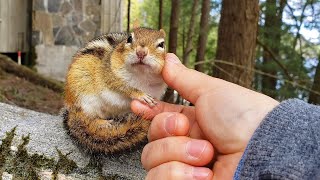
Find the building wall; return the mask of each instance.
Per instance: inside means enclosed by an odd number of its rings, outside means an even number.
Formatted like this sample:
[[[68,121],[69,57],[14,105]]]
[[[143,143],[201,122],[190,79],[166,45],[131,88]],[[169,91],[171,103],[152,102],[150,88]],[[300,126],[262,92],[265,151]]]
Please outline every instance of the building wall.
[[[39,73],[63,81],[66,73],[67,68],[71,62],[72,56],[79,48],[84,46],[86,42],[108,31],[121,31],[122,13],[122,0],[33,0],[33,10],[32,43],[36,50],[37,56],[37,68]],[[106,19],[110,20],[113,19],[113,21],[106,21]]]
[[[0,53],[14,53],[18,51],[25,52],[29,50],[28,43],[28,36],[30,32],[29,28],[27,27],[28,23],[28,18],[30,15],[28,12],[28,0],[0,0],[0,41],[1,39],[0,48]]]

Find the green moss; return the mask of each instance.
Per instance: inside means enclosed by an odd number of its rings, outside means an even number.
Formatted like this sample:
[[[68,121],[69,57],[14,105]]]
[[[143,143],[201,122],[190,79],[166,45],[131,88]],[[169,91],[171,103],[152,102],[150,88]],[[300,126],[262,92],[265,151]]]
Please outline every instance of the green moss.
[[[35,180],[39,179],[38,172],[42,169],[53,169],[53,179],[56,179],[58,173],[68,174],[72,171],[78,167],[75,162],[71,160],[66,157],[71,153],[63,154],[58,148],[57,151],[59,158],[57,162],[52,158],[48,158],[43,155],[37,154],[31,154],[33,155],[28,154],[26,147],[30,140],[30,136],[22,136],[22,142],[18,145],[17,149],[18,149],[16,153],[11,153],[10,149],[13,139],[15,135],[16,127],[9,132],[6,132],[6,135],[4,139],[2,139],[2,143],[0,146],[0,173],[7,172],[13,175],[14,179],[29,179]]]
[[[0,176],[3,172],[7,172],[13,175],[13,179],[26,179],[35,180],[39,179],[38,172],[44,169],[50,169],[53,171],[52,175],[52,179],[57,179],[58,173],[67,174],[71,173],[88,174],[93,174],[97,175],[97,179],[102,180],[121,180],[127,178],[114,174],[104,176],[101,168],[103,167],[98,157],[92,157],[89,163],[86,167],[82,168],[78,168],[75,162],[67,157],[71,154],[71,152],[64,154],[57,148],[58,157],[59,157],[58,161],[55,161],[54,158],[48,158],[43,155],[37,154],[28,154],[27,150],[27,146],[30,140],[30,135],[22,136],[21,143],[17,146],[17,150],[15,153],[10,150],[11,145],[15,135],[16,127],[10,131],[6,132],[6,136],[2,139],[2,143],[0,146]]]
[[[6,132],[6,135],[4,139],[2,139],[2,144],[0,146],[0,168],[2,169],[3,167],[6,163],[7,159],[10,155],[10,149],[13,139],[15,135],[16,127],[14,127],[10,132]]]
[[[56,149],[58,153],[59,159],[57,163],[54,168],[53,173],[53,179],[57,179],[57,176],[59,172],[61,173],[68,174],[72,171],[77,168],[77,167],[76,163],[72,160],[68,159],[68,157],[67,157],[71,152],[68,153],[64,155],[59,149]]]
[[[78,168],[78,172],[82,174],[86,174],[90,172],[95,172],[93,173],[97,174],[97,180],[129,180],[129,179],[119,175],[115,174],[110,174],[106,176],[103,174],[102,169],[103,165],[102,165],[100,160],[99,159],[99,155],[93,155],[90,159],[90,160],[86,167],[79,169]]]
[[[27,151],[26,147],[30,140],[30,136],[29,135],[27,136],[23,136],[22,139],[22,143],[18,145],[18,150],[12,160],[12,166],[8,168],[8,172],[12,174],[13,174],[16,179],[22,178],[33,179],[39,179],[37,173],[40,167],[41,168],[52,168],[54,165],[54,160],[38,154],[29,155]]]
[[[39,167],[43,168],[47,168],[49,169],[53,168],[55,163],[54,158],[48,158],[43,155],[35,154],[33,154],[30,159],[31,159],[31,163],[36,167],[41,168]]]
[[[24,135],[22,138],[22,143],[18,145],[18,150],[14,158],[13,159],[13,165],[8,172],[14,174],[15,179],[16,178],[25,177],[29,179],[39,179],[39,177],[38,177],[35,169],[31,163],[30,162],[29,156],[26,150],[26,146],[29,142],[30,139],[28,134],[28,136],[25,137]]]
[[[97,156],[95,155],[91,157],[89,163],[85,168],[86,169],[90,170],[94,169],[97,170],[98,178],[96,179],[101,180],[129,180],[128,178],[115,174],[109,174],[106,176],[102,173],[102,169],[103,165],[102,165],[100,160],[99,159],[99,155]]]

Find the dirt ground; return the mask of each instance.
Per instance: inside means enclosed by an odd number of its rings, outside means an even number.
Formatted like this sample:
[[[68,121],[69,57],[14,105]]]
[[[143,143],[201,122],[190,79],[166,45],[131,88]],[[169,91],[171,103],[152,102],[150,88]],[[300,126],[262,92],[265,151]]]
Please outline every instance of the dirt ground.
[[[29,109],[37,111],[56,115],[58,114],[63,105],[63,95],[45,87],[39,86],[41,85],[36,85],[24,79],[11,74],[5,72],[0,70],[0,101],[5,103],[15,105]]]

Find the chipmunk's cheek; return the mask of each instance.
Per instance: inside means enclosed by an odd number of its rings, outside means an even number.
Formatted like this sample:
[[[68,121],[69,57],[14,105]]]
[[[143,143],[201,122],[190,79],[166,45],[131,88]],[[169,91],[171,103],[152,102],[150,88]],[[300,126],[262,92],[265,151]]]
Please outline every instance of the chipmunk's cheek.
[[[156,74],[161,74],[163,67],[163,65],[164,63],[160,61],[158,57],[153,55],[150,55],[145,58],[145,63],[149,65],[151,69],[150,69],[151,71],[149,72]]]
[[[132,65],[139,62],[139,60],[136,55],[135,53],[129,53],[125,62],[127,65]]]

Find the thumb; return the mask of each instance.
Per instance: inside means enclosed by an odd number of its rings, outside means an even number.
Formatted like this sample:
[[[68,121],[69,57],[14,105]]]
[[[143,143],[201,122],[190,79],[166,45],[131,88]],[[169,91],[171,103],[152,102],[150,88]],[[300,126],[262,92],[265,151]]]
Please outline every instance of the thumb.
[[[176,55],[172,53],[167,53],[165,63],[162,73],[163,78],[167,85],[172,88],[176,90],[181,96],[189,101],[194,104],[195,104],[199,96],[211,90],[221,86],[226,83],[225,81],[212,77],[197,71],[185,67],[180,61]]]

